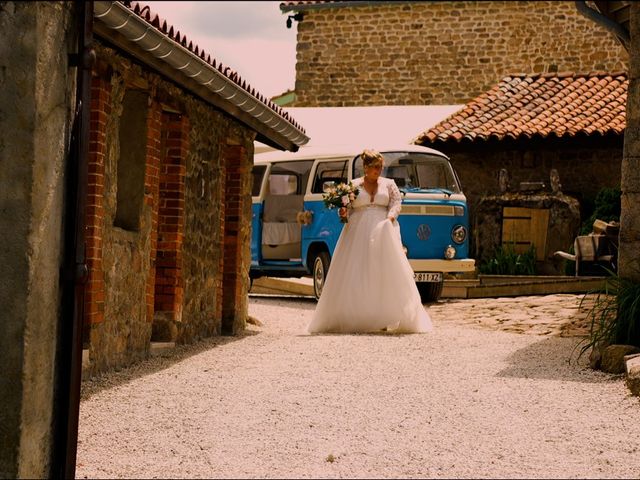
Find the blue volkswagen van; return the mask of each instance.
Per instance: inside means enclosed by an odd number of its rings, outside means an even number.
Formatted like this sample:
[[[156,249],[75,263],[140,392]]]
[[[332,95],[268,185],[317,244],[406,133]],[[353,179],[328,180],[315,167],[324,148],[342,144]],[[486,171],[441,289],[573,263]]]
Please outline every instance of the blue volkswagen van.
[[[250,277],[312,277],[315,297],[320,297],[335,246],[343,226],[336,211],[325,208],[322,198],[323,192],[332,185],[363,176],[363,164],[358,152],[348,148],[330,148],[308,147],[296,153],[276,151],[255,155],[253,172],[251,257]],[[386,159],[382,176],[394,179],[403,195],[402,210],[398,219],[405,252],[414,271],[414,277],[423,302],[436,302],[442,291],[444,273],[474,272],[475,260],[468,258],[469,246],[468,207],[459,180],[446,155],[436,150],[416,145],[399,145],[378,149]]]

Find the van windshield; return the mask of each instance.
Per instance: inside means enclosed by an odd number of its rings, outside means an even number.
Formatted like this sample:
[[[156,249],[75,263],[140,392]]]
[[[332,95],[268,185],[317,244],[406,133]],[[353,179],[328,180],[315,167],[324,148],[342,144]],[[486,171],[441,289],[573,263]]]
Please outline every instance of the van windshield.
[[[382,176],[393,179],[401,190],[409,191],[426,190],[444,190],[460,194],[461,188],[457,178],[448,160],[439,156],[421,153],[403,152],[382,152],[385,161]],[[357,156],[354,161],[353,177],[356,178],[364,175],[363,163],[361,157]]]

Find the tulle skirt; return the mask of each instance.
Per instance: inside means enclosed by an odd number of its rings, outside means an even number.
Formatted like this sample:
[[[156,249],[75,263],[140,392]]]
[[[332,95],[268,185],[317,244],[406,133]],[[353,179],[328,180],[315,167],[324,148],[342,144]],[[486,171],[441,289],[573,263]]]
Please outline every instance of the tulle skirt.
[[[385,330],[401,333],[417,333],[429,331],[432,327],[430,318],[423,306],[413,278],[413,271],[402,249],[398,223],[387,220],[387,210],[383,207],[365,207],[354,210],[337,243],[322,293],[311,321],[307,328],[310,333],[330,332],[341,333],[361,333]]]

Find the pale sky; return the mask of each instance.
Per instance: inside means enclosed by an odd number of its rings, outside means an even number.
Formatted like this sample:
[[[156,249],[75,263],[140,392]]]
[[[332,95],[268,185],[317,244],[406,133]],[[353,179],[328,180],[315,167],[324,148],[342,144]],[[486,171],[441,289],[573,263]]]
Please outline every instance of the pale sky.
[[[279,7],[281,1],[217,1],[213,2],[169,1],[141,1],[141,5],[149,5],[151,11],[179,31],[213,58],[234,70],[255,89],[268,98],[294,89],[295,81],[296,43],[297,21],[289,30],[286,26],[287,14],[281,13]]]

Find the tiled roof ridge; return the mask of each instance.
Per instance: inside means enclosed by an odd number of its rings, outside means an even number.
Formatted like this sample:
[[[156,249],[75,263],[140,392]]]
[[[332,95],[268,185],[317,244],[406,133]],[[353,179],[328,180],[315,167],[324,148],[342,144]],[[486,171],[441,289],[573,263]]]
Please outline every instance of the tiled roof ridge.
[[[255,98],[288,121],[303,133],[307,132],[284,110],[259,92],[244,80],[240,76],[236,71],[213,58],[197,45],[194,45],[192,41],[188,40],[186,34],[181,34],[179,30],[162,19],[157,13],[154,14],[149,6],[129,0],[118,0],[127,8],[154,27],[161,33],[182,46],[198,57]]]
[[[612,77],[623,76],[627,77],[628,75],[627,71],[622,70],[613,72],[602,70],[596,70],[588,72],[576,72],[572,71],[556,72],[547,72],[530,74],[524,73],[514,73],[503,76],[503,80],[507,78],[530,78],[534,79],[541,78],[557,78],[580,77],[604,77],[608,76]]]
[[[570,72],[535,74],[516,74],[508,75],[490,89],[469,102],[460,110],[419,135],[413,142],[426,145],[439,141],[486,140],[492,139],[546,137],[553,135],[557,137],[599,134],[622,134],[626,124],[626,100],[628,84],[627,72],[603,72],[599,71],[583,74]]]

